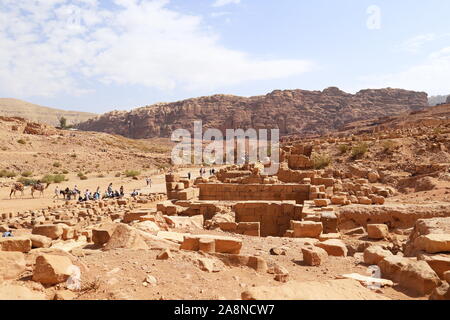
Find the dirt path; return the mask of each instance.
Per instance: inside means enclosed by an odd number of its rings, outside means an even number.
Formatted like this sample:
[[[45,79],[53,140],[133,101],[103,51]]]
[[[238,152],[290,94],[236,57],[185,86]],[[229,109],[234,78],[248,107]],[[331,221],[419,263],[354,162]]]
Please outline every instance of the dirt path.
[[[143,193],[158,192],[166,192],[165,174],[148,174],[152,179],[152,188],[147,187],[145,179],[147,173],[143,173],[138,181],[131,178],[121,177],[116,177],[112,174],[102,178],[94,177],[89,177],[88,180],[80,180],[75,174],[67,175],[69,181],[59,184],[51,184],[45,192],[43,197],[39,197],[39,193],[35,193],[35,198],[31,198],[31,191],[30,187],[26,187],[22,198],[20,191],[16,193],[16,198],[9,199],[10,187],[4,187],[0,189],[0,213],[5,212],[23,212],[29,210],[38,210],[64,201],[61,197],[58,199],[54,198],[56,185],[60,190],[68,187],[72,190],[75,185],[83,192],[88,188],[92,193],[99,186],[102,193],[107,189],[109,183],[113,183],[113,190],[119,190],[120,186],[124,186],[125,193],[130,194],[135,188]],[[178,173],[183,176],[187,176],[187,172],[191,172],[193,178],[200,176],[197,168],[181,169]]]

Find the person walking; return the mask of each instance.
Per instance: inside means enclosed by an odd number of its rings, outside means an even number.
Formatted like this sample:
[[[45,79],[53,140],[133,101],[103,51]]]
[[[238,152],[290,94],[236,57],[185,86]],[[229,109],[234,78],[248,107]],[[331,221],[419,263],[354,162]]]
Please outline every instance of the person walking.
[[[87,190],[86,188],[84,201],[88,201],[90,200],[90,196],[91,194],[88,188]]]
[[[58,200],[59,198],[60,190],[58,186],[56,186],[54,192],[55,193],[53,199],[56,197]]]

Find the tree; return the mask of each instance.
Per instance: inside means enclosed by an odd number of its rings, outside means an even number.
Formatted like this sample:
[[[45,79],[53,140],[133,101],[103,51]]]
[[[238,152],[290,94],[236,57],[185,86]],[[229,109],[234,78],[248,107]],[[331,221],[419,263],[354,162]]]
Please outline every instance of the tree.
[[[64,117],[62,117],[59,119],[60,127],[63,129],[67,128],[67,119]]]

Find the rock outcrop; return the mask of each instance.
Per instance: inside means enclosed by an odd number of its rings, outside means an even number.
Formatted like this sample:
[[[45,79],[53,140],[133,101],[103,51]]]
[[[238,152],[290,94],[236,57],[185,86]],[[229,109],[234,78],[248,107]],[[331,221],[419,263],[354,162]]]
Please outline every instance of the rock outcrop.
[[[405,112],[418,110],[428,106],[427,93],[393,89],[363,90],[353,95],[342,91],[334,87],[319,91],[291,90],[277,90],[264,96],[257,96],[248,98],[228,95],[217,95],[190,99],[172,103],[163,103],[136,109],[130,112],[120,111],[113,111],[79,124],[77,127],[82,130],[112,133],[134,138],[169,137],[175,129],[182,128],[193,131],[193,121],[202,119],[204,128],[233,129],[238,128],[242,129],[279,128],[281,135],[305,134],[322,134],[336,130],[349,122],[394,115]]]

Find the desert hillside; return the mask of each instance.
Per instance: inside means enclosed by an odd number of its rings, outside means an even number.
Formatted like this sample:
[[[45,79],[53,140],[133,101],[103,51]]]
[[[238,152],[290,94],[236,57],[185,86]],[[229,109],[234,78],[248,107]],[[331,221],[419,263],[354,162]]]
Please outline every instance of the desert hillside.
[[[450,120],[450,104],[442,104],[440,105],[431,107],[421,110],[414,111],[392,116],[353,122],[347,124],[339,130],[341,134],[345,132],[346,134],[353,133],[361,133],[380,132],[393,129],[413,128],[427,126],[431,126],[437,128],[441,125],[449,124]]]
[[[146,140],[135,141],[119,136],[115,136],[103,133],[70,131],[57,129],[51,126],[27,121],[21,118],[0,117],[0,171],[14,174],[14,180],[22,176],[39,178],[46,174],[77,174],[81,172],[88,177],[102,175],[108,172],[132,170],[140,171],[148,169],[155,169],[162,168],[168,165],[169,161],[167,154],[170,149],[170,141]],[[7,182],[11,180],[3,176],[0,181]]]
[[[7,117],[21,117],[33,121],[55,126],[59,125],[59,119],[64,116],[67,120],[67,124],[75,124],[89,119],[96,116],[94,113],[90,113],[73,111],[69,111],[51,108],[33,104],[22,100],[7,98],[0,98],[0,115]]]
[[[218,128],[222,130],[235,128],[248,129],[279,128],[281,135],[299,134],[306,135],[312,135],[325,134],[336,130],[349,122],[399,114],[403,112],[418,110],[428,106],[427,93],[395,89],[363,90],[353,95],[333,87],[320,91],[290,90],[282,91],[278,90],[263,96],[257,96],[248,98],[228,95],[218,95],[197,98],[171,103],[159,104],[136,109],[130,112],[120,111],[111,112],[79,124],[78,129],[112,133],[134,138],[169,137],[174,129],[181,128],[192,130],[194,120],[202,120],[205,128]]]

